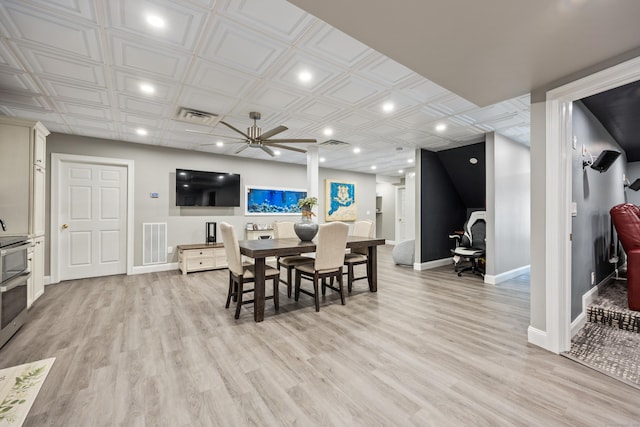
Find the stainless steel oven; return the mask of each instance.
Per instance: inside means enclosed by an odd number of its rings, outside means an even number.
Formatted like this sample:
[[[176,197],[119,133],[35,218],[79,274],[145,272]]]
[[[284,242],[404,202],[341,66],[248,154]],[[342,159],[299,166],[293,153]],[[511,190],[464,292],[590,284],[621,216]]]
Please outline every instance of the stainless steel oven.
[[[0,338],[0,348],[4,345],[26,321],[27,315],[27,284],[31,275],[28,262],[28,252],[31,245],[26,236],[0,238]]]

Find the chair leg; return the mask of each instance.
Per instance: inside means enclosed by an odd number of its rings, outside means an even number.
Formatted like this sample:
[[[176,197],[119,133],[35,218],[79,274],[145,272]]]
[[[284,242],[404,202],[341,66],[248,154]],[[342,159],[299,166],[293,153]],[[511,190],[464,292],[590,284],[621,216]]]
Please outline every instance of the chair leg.
[[[279,309],[279,276],[276,276],[273,280],[273,292],[274,298],[273,296],[275,309],[277,312]]]
[[[229,274],[229,285],[228,294],[226,302],[225,308],[228,309],[230,305],[231,298],[233,294],[233,293],[234,284],[233,279],[230,271]]]
[[[287,294],[288,298],[291,298],[292,294],[292,289],[291,291],[292,283],[292,270],[295,268],[291,266],[287,266]]]
[[[343,279],[342,268],[340,268],[337,279],[338,281],[340,293],[341,303],[343,305],[345,305],[345,301],[343,283]]]
[[[322,291],[322,295],[325,296],[326,294],[326,278],[322,278],[322,287],[321,285]]]
[[[313,279],[314,293],[315,304],[316,312],[319,312],[319,301],[318,282],[319,280],[318,273],[316,272]]]
[[[294,300],[297,301],[299,300],[300,291],[301,273],[298,271],[296,271],[295,281],[295,285]]]
[[[351,293],[352,291],[353,284],[354,278],[354,267],[353,263],[349,263],[347,267],[348,287],[348,292]],[[340,280],[342,281],[342,277]]]
[[[244,278],[240,277],[238,282],[237,289],[237,303],[235,315],[235,319],[238,319],[239,317],[242,304],[243,288],[243,279]]]

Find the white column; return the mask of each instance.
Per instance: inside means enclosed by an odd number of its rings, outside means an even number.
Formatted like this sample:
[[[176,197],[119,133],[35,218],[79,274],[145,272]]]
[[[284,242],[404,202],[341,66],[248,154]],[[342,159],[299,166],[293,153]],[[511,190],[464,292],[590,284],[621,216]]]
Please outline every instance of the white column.
[[[307,148],[307,187],[308,197],[319,197],[319,166],[318,147],[312,146]]]

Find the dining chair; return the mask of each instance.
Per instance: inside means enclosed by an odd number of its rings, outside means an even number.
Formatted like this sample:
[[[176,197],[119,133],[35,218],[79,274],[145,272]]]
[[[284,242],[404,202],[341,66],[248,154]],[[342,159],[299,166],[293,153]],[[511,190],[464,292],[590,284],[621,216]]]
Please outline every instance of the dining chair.
[[[235,319],[239,318],[240,311],[243,304],[253,303],[255,300],[243,300],[243,294],[253,292],[255,289],[244,289],[244,284],[254,282],[255,278],[254,269],[254,265],[243,263],[237,237],[233,226],[223,221],[220,225],[221,233],[225,251],[227,256],[229,275],[229,288],[225,308],[229,308],[232,297],[237,302],[235,314]],[[279,292],[278,288],[279,280],[279,271],[269,266],[265,266],[265,281],[273,278],[273,295],[264,299],[273,299],[276,312],[279,307]]]
[[[281,279],[279,280],[287,285],[287,296],[291,298],[292,277],[292,273],[296,266],[314,262],[314,258],[298,255],[293,255],[291,256],[277,257],[277,268],[280,272],[281,267],[285,267],[287,270],[287,276],[286,281]],[[274,238],[298,238],[294,229],[294,222],[290,221],[277,221],[273,223],[274,233]]]
[[[353,283],[357,280],[368,279],[369,282],[371,277],[370,266],[368,260],[368,247],[355,247],[350,249],[350,253],[345,254],[345,258],[344,263],[347,267],[348,287],[348,293],[352,292]],[[369,220],[363,220],[355,222],[353,230],[353,236],[371,238],[373,238],[374,226],[373,221]],[[355,277],[355,265],[366,264],[367,268],[366,275],[359,277]]]
[[[318,231],[316,249],[316,257],[313,263],[302,264],[295,267],[295,301],[298,301],[300,292],[314,297],[316,311],[319,312],[319,302],[318,283],[322,278],[322,285],[323,295],[327,287],[340,293],[341,303],[345,304],[343,285],[343,280],[344,250],[345,252],[348,233],[348,225],[341,222],[334,222],[326,224],[321,224]],[[302,278],[313,281],[313,292],[308,291],[300,288]],[[328,278],[337,279],[339,288],[325,283]]]

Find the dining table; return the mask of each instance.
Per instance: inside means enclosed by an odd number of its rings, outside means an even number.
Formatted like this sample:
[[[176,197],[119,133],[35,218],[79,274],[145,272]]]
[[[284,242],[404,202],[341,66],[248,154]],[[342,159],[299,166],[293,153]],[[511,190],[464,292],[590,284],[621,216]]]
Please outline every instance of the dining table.
[[[316,241],[302,241],[296,238],[280,238],[275,239],[241,240],[239,244],[241,254],[254,259],[254,322],[262,322],[264,318],[265,298],[265,274],[266,258],[296,255],[303,253],[316,252]],[[345,248],[367,248],[369,279],[369,288],[371,292],[377,292],[377,246],[386,244],[384,238],[371,238],[355,236],[348,236]]]

